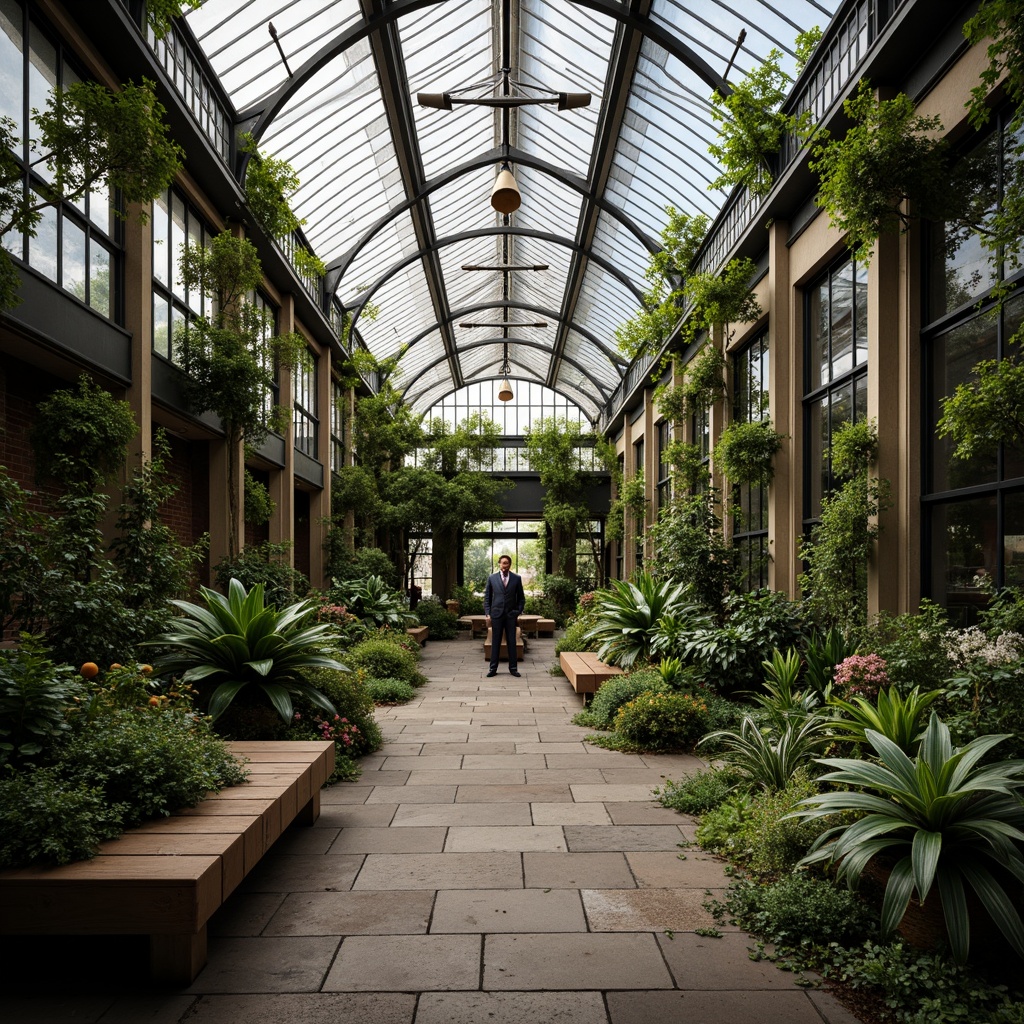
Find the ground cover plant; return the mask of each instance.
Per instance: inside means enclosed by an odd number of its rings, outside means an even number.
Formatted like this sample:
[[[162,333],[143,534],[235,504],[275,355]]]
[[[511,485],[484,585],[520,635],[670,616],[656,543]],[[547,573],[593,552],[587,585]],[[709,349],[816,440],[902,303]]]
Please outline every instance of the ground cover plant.
[[[63,667],[54,664],[39,643],[24,637],[21,649],[0,651],[0,733],[6,741],[0,746],[0,868],[36,863],[59,864],[92,856],[100,842],[144,821],[199,802],[210,792],[243,781],[246,772],[215,734],[208,718],[196,712],[189,687],[160,688],[147,666],[114,666],[102,673],[94,663],[84,664],[77,680]]]

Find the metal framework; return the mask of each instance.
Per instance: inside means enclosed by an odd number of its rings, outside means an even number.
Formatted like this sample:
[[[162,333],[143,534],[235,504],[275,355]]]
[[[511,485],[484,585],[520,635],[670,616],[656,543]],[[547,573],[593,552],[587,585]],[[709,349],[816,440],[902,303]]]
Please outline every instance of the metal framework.
[[[418,410],[468,383],[499,378],[506,351],[515,379],[540,382],[576,402],[593,421],[628,369],[615,344],[615,330],[640,308],[648,256],[657,249],[666,206],[715,216],[725,197],[707,190],[717,171],[706,150],[716,131],[709,112],[711,91],[728,92],[725,71],[735,53],[734,79],[778,48],[791,62],[797,32],[832,20],[841,0],[444,0],[251,0],[229,12],[214,3],[187,14],[188,24],[237,109],[236,129],[253,133],[261,149],[291,162],[303,184],[292,201],[315,251],[328,265],[327,288],[352,312],[357,333],[370,352],[385,358],[404,349],[397,382]],[[510,76],[526,90],[593,94],[590,106],[557,111],[551,105],[457,104],[449,110],[416,106],[417,93],[439,94]],[[540,313],[549,324],[525,338],[506,329],[462,325],[467,314],[488,310]],[[522,207],[513,214],[496,213],[487,199],[500,160],[509,159],[522,195]],[[549,269],[468,273],[465,264]],[[235,170],[244,180],[246,157]]]

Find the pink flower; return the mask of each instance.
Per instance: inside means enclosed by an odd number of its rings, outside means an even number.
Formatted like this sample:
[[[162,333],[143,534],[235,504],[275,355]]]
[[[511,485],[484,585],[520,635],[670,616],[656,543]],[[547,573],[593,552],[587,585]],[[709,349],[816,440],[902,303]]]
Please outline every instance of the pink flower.
[[[876,654],[859,655],[855,654],[847,658],[835,667],[833,681],[840,694],[850,696],[858,695],[873,701],[882,687],[890,684],[885,660]]]

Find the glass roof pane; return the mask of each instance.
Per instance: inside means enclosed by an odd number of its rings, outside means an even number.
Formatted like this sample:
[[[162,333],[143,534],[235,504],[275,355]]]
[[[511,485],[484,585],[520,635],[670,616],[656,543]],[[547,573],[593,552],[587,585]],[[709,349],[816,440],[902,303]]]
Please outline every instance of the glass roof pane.
[[[587,267],[576,312],[577,320],[586,325],[595,335],[606,340],[610,348],[614,348],[614,334],[616,329],[637,311],[638,305],[633,297],[620,282],[591,261]]]
[[[579,192],[548,174],[523,166],[513,168],[522,199],[522,206],[513,216],[515,226],[564,235],[571,239],[575,237],[578,227],[582,198]]]
[[[431,213],[438,239],[464,231],[489,229],[495,226],[495,215],[489,201],[495,175],[491,167],[483,167],[463,175],[451,182],[434,190],[429,197]]]
[[[395,354],[402,344],[412,339],[426,323],[430,315],[431,303],[425,275],[422,264],[416,261],[391,277],[376,293],[373,300],[379,311],[375,320],[360,320],[359,325],[366,345],[375,356],[384,357]]]
[[[640,241],[635,234],[626,228],[622,221],[602,211],[598,218],[598,225],[592,245],[592,251],[608,260],[614,267],[623,272],[639,291],[645,290],[648,285],[645,274],[648,265],[649,251]],[[663,211],[659,234],[668,217]]]
[[[407,256],[413,255],[417,249],[417,242],[410,214],[406,213],[395,218],[374,235],[349,266],[338,288],[338,295],[346,305],[351,305],[362,297],[366,289],[372,287],[384,273]],[[370,296],[371,300],[376,303],[376,296]]]
[[[440,249],[439,255],[450,309],[454,310],[483,301],[496,301],[502,299],[501,273],[462,271],[462,265],[476,265],[487,264],[493,257],[493,240],[485,236],[463,241]]]
[[[287,80],[288,75],[268,28],[269,22],[273,22],[282,48],[293,70],[299,67],[327,42],[361,18],[360,0],[294,0],[269,3],[258,0],[229,4],[208,3],[196,10],[186,10],[186,18],[238,109],[244,109],[270,94]]]
[[[576,331],[569,331],[565,340],[564,353],[579,365],[586,368],[589,375],[598,380],[608,391],[619,385],[620,377],[613,364],[608,361],[608,356],[596,345]]]

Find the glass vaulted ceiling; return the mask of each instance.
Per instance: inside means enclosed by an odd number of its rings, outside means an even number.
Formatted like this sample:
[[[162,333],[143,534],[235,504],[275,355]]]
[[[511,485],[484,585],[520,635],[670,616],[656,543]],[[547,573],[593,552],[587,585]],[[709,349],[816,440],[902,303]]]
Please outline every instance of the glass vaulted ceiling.
[[[500,379],[506,344],[512,377],[547,384],[596,418],[627,368],[613,341],[615,328],[637,311],[649,252],[656,248],[667,206],[714,217],[726,196],[707,188],[718,172],[706,149],[715,135],[708,96],[722,81],[742,30],[746,32],[729,78],[748,72],[776,47],[791,73],[797,33],[829,22],[841,0],[341,0],[242,0],[229,4],[210,3],[187,15],[187,21],[231,97],[241,126],[255,131],[260,148],[290,162],[303,182],[292,203],[312,246],[329,267],[328,284],[355,315],[356,334],[375,356],[391,356],[406,346],[397,381],[418,411],[473,381]],[[493,79],[504,67],[524,91],[590,92],[590,106],[559,112],[553,105],[518,106],[507,117],[507,138],[501,108],[467,104],[444,110],[419,106],[416,94],[450,92]],[[505,217],[490,208],[490,192],[505,146],[523,199],[518,211]],[[546,266],[545,270],[466,271],[465,266]],[[288,71],[267,28],[272,21],[292,75]],[[464,94],[479,97],[495,93],[485,86]]]

